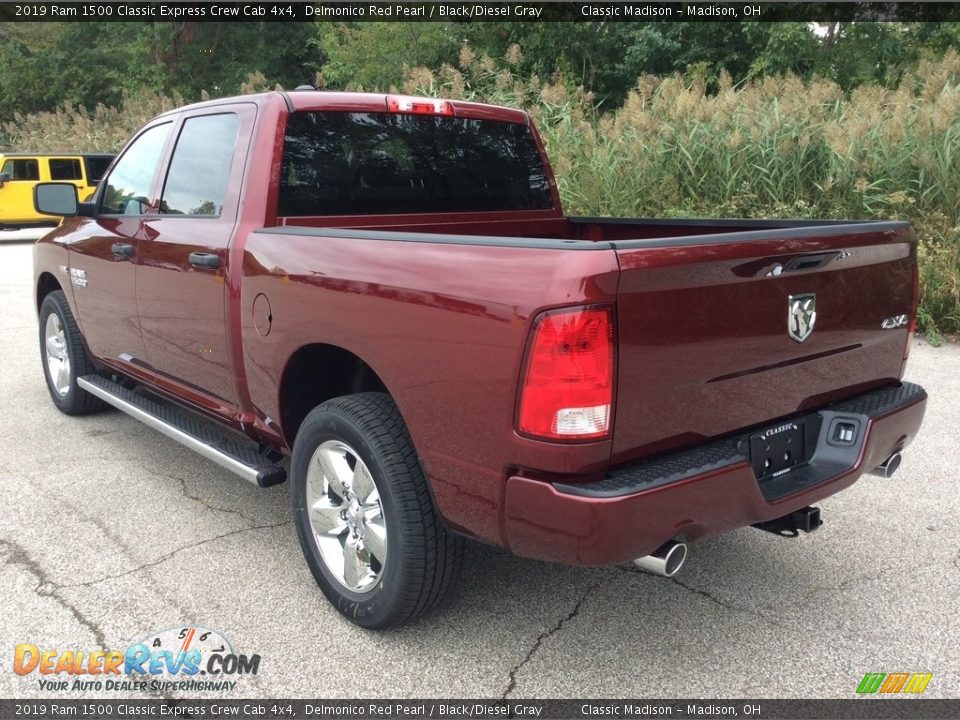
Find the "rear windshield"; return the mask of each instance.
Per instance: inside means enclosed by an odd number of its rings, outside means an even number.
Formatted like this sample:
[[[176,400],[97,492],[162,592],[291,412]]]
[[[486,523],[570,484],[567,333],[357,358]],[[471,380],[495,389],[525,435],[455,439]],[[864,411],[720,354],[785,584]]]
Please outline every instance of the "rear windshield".
[[[422,213],[551,209],[552,198],[543,162],[529,128],[522,124],[437,116],[376,113],[302,112],[290,115],[286,132],[278,214],[284,216]]]

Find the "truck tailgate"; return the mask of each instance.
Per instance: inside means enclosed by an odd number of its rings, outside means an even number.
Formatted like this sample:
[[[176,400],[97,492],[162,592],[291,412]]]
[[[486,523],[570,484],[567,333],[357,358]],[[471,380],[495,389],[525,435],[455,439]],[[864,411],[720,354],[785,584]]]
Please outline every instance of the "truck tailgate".
[[[914,309],[916,237],[907,223],[874,223],[752,232],[647,241],[614,242],[621,268],[617,305],[619,348],[613,455],[614,463],[699,442],[741,429],[760,425],[895,381],[901,376]],[[803,337],[812,310],[816,313],[810,333]]]

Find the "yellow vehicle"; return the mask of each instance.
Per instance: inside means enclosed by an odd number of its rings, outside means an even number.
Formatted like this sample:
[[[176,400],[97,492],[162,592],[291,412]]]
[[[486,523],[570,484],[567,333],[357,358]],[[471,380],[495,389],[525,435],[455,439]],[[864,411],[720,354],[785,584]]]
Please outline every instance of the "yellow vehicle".
[[[79,198],[86,199],[93,195],[97,185],[114,156],[106,154],[84,154],[70,153],[52,154],[0,153],[0,230],[30,227],[57,226],[57,220],[35,212],[33,201],[33,187],[40,182],[57,181],[74,183],[78,188]]]

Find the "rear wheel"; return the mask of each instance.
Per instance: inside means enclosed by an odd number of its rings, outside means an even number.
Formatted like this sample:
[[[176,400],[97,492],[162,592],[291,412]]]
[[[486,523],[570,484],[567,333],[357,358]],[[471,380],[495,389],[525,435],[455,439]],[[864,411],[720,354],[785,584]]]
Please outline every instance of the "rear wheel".
[[[101,400],[78,387],[76,378],[95,372],[95,368],[86,350],[78,327],[62,291],[58,290],[46,295],[41,304],[39,316],[39,340],[45,378],[51,398],[59,410],[70,415],[83,415],[101,410],[106,406]]]
[[[461,563],[462,540],[446,532],[435,511],[418,458],[396,406],[385,393],[363,393],[330,400],[315,408],[305,419],[295,441],[291,471],[291,494],[297,534],[308,564],[320,588],[335,607],[352,622],[367,628],[384,628],[412,620],[439,603],[447,593]]]

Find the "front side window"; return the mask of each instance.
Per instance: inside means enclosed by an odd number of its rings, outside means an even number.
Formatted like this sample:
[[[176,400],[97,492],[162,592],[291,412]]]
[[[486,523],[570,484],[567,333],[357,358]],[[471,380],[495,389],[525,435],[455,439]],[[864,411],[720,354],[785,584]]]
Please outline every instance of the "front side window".
[[[109,215],[137,215],[144,214],[148,208],[151,185],[166,141],[171,129],[171,123],[167,122],[153,127],[142,133],[125,152],[107,179],[102,198],[101,213]]]
[[[241,120],[236,114],[226,113],[215,115],[192,117],[185,121],[174,151],[161,200],[161,213],[170,215],[219,216],[222,212],[230,175],[230,171]]]
[[[11,181],[39,181],[39,167],[37,159],[8,159],[0,170],[0,174],[5,174],[9,175]]]
[[[278,213],[282,216],[466,212],[548,209],[554,204],[545,166],[530,129],[524,124],[453,117],[378,113],[298,112],[289,116],[284,146]]]
[[[72,180],[78,180],[82,179],[82,174],[81,165],[79,159],[68,159],[52,158],[49,160],[50,168],[50,174],[51,180],[57,181]]]

